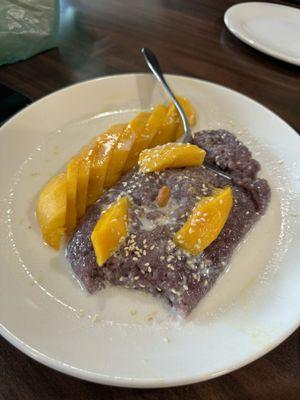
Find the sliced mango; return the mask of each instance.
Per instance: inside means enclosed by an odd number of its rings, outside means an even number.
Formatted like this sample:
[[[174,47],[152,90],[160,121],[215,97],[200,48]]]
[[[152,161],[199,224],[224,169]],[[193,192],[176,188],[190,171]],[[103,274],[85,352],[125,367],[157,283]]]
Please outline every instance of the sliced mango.
[[[120,244],[126,237],[128,233],[128,213],[129,201],[127,197],[123,197],[118,200],[109,206],[107,210],[102,213],[91,235],[91,238],[95,253],[98,265],[102,266],[105,261],[116,251]]]
[[[124,124],[118,124],[114,125],[97,138],[94,147],[94,156],[92,165],[90,169],[89,182],[88,186],[87,201],[87,205],[90,205],[100,198],[101,194],[102,194],[106,179],[108,166],[115,147],[119,139],[123,132],[126,125]]]
[[[94,146],[93,153],[94,151],[92,162],[90,167],[88,187],[86,204],[88,206],[94,203],[101,195],[103,190],[103,186],[106,174],[108,156],[109,150],[109,146],[112,145],[112,138],[109,137],[104,133],[96,139]]]
[[[202,149],[195,145],[187,143],[168,143],[161,146],[157,146],[151,149],[147,149],[141,152],[139,159],[139,166],[141,171],[145,173],[150,172],[162,170],[168,168],[175,168],[193,166],[198,166],[202,164],[204,160],[206,152]]]
[[[67,166],[66,179],[67,177],[67,198],[66,221],[66,231],[67,235],[72,235],[76,226],[77,220],[77,192],[78,172],[80,157],[75,155],[69,162]]]
[[[36,209],[36,213],[44,241],[53,248],[57,250],[60,248],[61,239],[65,231],[66,207],[66,173],[60,173],[51,179],[41,192],[38,199]]]
[[[162,125],[166,117],[168,110],[168,109],[165,105],[161,104],[160,104],[154,108],[146,124],[144,131],[144,133],[141,137],[138,148],[138,153],[147,148],[151,147],[151,143],[152,143],[155,136]]]
[[[120,135],[113,152],[112,152],[109,163],[108,168],[109,173],[106,176],[104,187],[110,187],[117,183],[121,176],[124,172],[124,167],[135,140],[137,136],[136,131],[137,127],[140,126],[139,121],[144,119],[143,113],[139,113],[137,117],[130,121],[130,122],[123,131]]]
[[[139,152],[140,142],[142,138],[145,133],[145,127],[149,118],[150,114],[149,112],[140,112],[137,117],[132,120],[129,124],[130,128],[135,134],[135,139],[129,153],[125,163],[124,166],[124,172],[126,172],[133,168],[137,163],[138,161],[140,150]]]
[[[40,195],[37,207],[37,213],[44,239],[49,244],[58,249],[64,230],[69,235],[73,234],[78,219],[85,214],[87,206],[95,202],[101,195],[104,188],[116,184],[123,174],[136,165],[140,152],[146,148],[176,140],[180,132],[180,119],[176,109],[173,104],[169,102],[168,106],[161,104],[155,107],[151,113],[143,112],[139,113],[136,118],[132,119],[129,124],[123,124],[115,125],[103,134],[92,140],[80,153],[69,161],[66,172],[61,175],[65,179],[55,177],[53,185],[51,180]],[[187,99],[182,99],[178,97],[190,119],[190,125],[194,124],[196,116],[194,110]],[[52,192],[65,191],[64,204],[61,195],[55,201]],[[172,166],[163,166],[163,168],[180,166],[180,157],[176,156]],[[183,166],[194,165],[191,160]],[[57,206],[57,214],[53,211]],[[50,210],[47,214],[47,206]],[[152,163],[156,165],[156,160]]]
[[[176,234],[174,240],[177,245],[194,255],[198,255],[216,239],[225,225],[231,210],[233,202],[232,191],[230,187],[223,189],[216,189],[212,196],[205,197],[197,204],[186,222]]]
[[[177,99],[185,112],[186,115],[188,119],[189,124],[192,128],[196,123],[196,112],[193,106],[189,100],[188,98],[184,97],[177,96]],[[183,135],[184,131],[183,126],[181,119],[179,119],[179,124],[175,131],[175,136],[173,137],[173,141],[177,140],[179,138]]]
[[[130,169],[137,164],[140,152],[146,148],[148,148],[159,128],[162,124],[167,113],[167,107],[162,104],[157,105],[150,114],[146,113],[145,112],[146,116],[141,116],[141,123],[144,124],[143,129],[140,129],[140,132],[133,144],[132,148],[125,165],[125,171]]]
[[[93,149],[90,149],[90,146],[86,146],[80,154],[80,158],[78,170],[77,193],[76,197],[77,201],[77,219],[81,218],[85,214],[86,208],[87,195],[90,169],[92,161],[91,157],[93,153]]]
[[[150,145],[150,147],[153,147],[167,143],[172,141],[175,136],[176,131],[179,125],[180,118],[176,108],[172,102],[171,104],[169,104],[167,112],[160,128],[159,128]]]

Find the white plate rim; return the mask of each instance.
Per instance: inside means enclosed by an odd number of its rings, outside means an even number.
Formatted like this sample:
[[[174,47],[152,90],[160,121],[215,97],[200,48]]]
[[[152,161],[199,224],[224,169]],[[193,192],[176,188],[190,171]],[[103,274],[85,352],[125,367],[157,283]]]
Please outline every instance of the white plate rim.
[[[142,379],[138,378],[109,376],[93,372],[78,368],[54,358],[49,357],[41,352],[28,345],[18,338],[0,323],[0,334],[10,343],[19,350],[33,359],[44,365],[61,372],[74,377],[97,383],[114,386],[138,388],[148,388],[171,387],[186,385],[204,381],[218,377],[236,370],[253,362],[266,354],[275,348],[293,333],[300,325],[300,314],[298,318],[283,334],[262,350],[259,350],[250,357],[235,364],[230,367],[212,374],[192,376],[188,378],[176,379],[166,379],[163,381],[156,378]],[[11,124],[31,107],[38,103],[46,101],[49,97],[54,96],[59,92],[68,91],[69,89],[97,81],[109,79],[116,79],[137,76],[147,76],[151,74],[145,73],[128,73],[124,74],[113,74],[87,80],[64,87],[41,98],[17,113],[4,124],[0,129],[0,133],[3,128]],[[282,123],[299,139],[299,136],[295,129],[279,116],[268,108],[250,97],[228,87],[204,79],[176,74],[165,74],[166,78],[179,78],[205,82],[215,87],[233,94],[238,95],[245,99],[254,103],[265,112],[270,114]]]
[[[259,51],[277,59],[290,63],[297,66],[300,66],[300,57],[291,57],[269,48],[259,42],[253,40],[243,33],[243,30],[239,30],[231,21],[231,14],[238,9],[243,8],[248,5],[259,6],[263,5],[272,7],[285,8],[299,11],[300,12],[297,8],[285,5],[275,3],[257,2],[246,2],[236,4],[227,9],[224,15],[224,22],[229,31],[240,40],[246,44]]]
[[[202,375],[201,378],[197,375],[188,378],[178,379],[171,379],[162,381],[154,378],[146,379],[114,377],[112,378],[108,376],[84,370],[73,366],[56,359],[51,358],[27,345],[21,341],[7,330],[0,323],[0,334],[11,344],[17,349],[34,360],[48,367],[67,375],[87,381],[100,384],[118,387],[131,388],[151,389],[160,388],[176,387],[198,383],[214,379],[235,371],[254,362],[260,358],[266,355],[279,345],[297,330],[300,325],[300,317],[299,319],[291,329],[292,330],[287,331],[285,336],[280,337],[277,342],[273,342],[264,352],[259,352],[251,357],[225,370],[219,371],[213,374]]]

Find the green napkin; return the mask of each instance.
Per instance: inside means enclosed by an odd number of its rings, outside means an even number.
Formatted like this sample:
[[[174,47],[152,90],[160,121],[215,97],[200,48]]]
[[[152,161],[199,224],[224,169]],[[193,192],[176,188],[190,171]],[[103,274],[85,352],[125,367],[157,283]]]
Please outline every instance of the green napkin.
[[[7,64],[26,59],[40,52],[57,46],[58,42],[59,20],[59,0],[0,0],[0,65]]]

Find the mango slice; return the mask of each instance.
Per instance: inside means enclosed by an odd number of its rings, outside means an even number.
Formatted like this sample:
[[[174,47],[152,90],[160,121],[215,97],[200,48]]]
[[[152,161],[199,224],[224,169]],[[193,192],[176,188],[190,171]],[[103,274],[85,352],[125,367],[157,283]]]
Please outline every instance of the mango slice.
[[[178,112],[176,108],[172,102],[168,102],[168,110],[164,120],[160,128],[157,133],[154,137],[149,147],[153,147],[167,143],[175,141],[183,135],[183,126]],[[196,112],[190,101],[185,97],[177,96],[177,99],[183,108],[187,116],[189,123],[191,127],[195,125],[196,121]]]
[[[162,125],[167,115],[168,109],[168,107],[162,104],[160,104],[154,108],[149,118],[145,127],[144,133],[142,136],[140,143],[139,149],[139,153],[143,150],[147,148],[150,148],[154,138],[158,131]]]
[[[196,123],[196,112],[193,106],[189,100],[185,97],[183,97],[177,96],[177,99],[181,105],[184,110],[189,122],[189,124],[192,128]],[[179,125],[176,130],[175,132],[175,136],[173,137],[173,141],[175,141],[180,138],[183,134],[184,132],[183,125],[181,119],[179,119]]]
[[[169,104],[167,112],[165,117],[160,128],[159,128],[150,145],[150,147],[155,147],[172,141],[175,136],[176,131],[179,125],[180,118],[176,108],[172,102],[171,104]]]
[[[92,204],[101,196],[103,189],[104,182],[106,174],[107,166],[108,155],[110,150],[110,146],[112,145],[113,141],[111,137],[109,137],[105,132],[97,138],[94,145],[93,153],[93,157],[90,169],[86,204],[88,206]]]
[[[123,132],[126,125],[124,124],[118,124],[114,125],[97,138],[94,147],[94,153],[93,162],[90,171],[88,188],[87,199],[87,205],[91,205],[97,200],[99,199],[103,191],[107,174],[108,166],[116,144]]]
[[[120,244],[126,237],[128,233],[128,213],[129,201],[127,197],[123,197],[118,200],[109,206],[107,210],[102,213],[91,235],[92,242],[95,252],[98,265],[102,266],[105,261],[116,251]]]
[[[94,152],[92,146],[87,146],[81,151],[80,158],[78,170],[77,193],[76,199],[77,201],[77,219],[81,218],[85,214],[87,203],[87,195],[89,179],[90,169],[92,162]]]
[[[40,193],[37,203],[36,209],[36,213],[44,241],[53,248],[57,250],[60,248],[61,239],[65,231],[66,207],[66,173],[60,173],[60,174],[52,178]]]
[[[135,118],[129,123],[128,128],[135,133],[135,139],[129,153],[125,163],[124,166],[124,172],[126,172],[133,168],[137,163],[138,161],[140,150],[139,152],[140,142],[142,138],[142,137],[145,133],[145,127],[149,118],[150,114],[149,112],[140,112],[136,118]]]
[[[67,197],[66,220],[65,224],[66,230],[67,235],[72,235],[76,226],[77,220],[77,207],[76,203],[77,199],[77,192],[78,172],[80,157],[75,155],[69,162],[67,166],[66,178],[67,178]]]
[[[106,177],[104,184],[105,187],[110,187],[117,183],[124,171],[125,164],[137,136],[137,133],[142,127],[141,121],[144,121],[144,113],[139,113],[135,119],[131,120],[119,137],[119,138],[113,152],[112,152],[108,167],[109,172]]]
[[[141,117],[140,123],[144,125],[139,129],[139,134],[136,138],[133,145],[125,165],[124,170],[127,171],[133,167],[137,164],[140,152],[146,148],[148,148],[153,139],[162,123],[167,113],[167,107],[162,104],[157,105],[151,113],[144,113],[145,115]]]
[[[186,222],[176,234],[174,240],[176,244],[195,256],[199,254],[217,238],[224,226],[227,220],[231,210],[233,202],[232,191],[233,190],[229,187],[222,189],[216,189],[212,196],[205,197],[197,204]]]
[[[147,149],[141,152],[139,159],[140,170],[145,173],[162,170],[168,168],[175,168],[193,166],[198,166],[202,164],[204,160],[206,152],[202,149],[195,145],[187,143],[168,143],[161,146],[157,146],[151,149]]]

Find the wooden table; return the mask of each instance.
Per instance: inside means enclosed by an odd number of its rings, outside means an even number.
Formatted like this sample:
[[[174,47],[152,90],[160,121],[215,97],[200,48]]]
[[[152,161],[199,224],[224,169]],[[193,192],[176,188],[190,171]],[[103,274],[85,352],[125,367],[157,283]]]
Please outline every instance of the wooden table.
[[[62,5],[62,29],[59,49],[54,49],[20,63],[0,68],[0,81],[22,92],[35,100],[51,92],[76,82],[108,74],[147,71],[139,50],[143,45],[152,48],[159,56],[164,71],[211,80],[239,91],[262,103],[278,114],[300,132],[300,67],[293,66],[264,55],[241,43],[226,30],[223,21],[225,9],[237,2],[228,0],[172,0],[168,1],[150,0],[106,0],[63,0]],[[228,375],[206,382],[184,387],[160,390],[131,390],[107,387],[78,380],[52,370],[35,362],[11,346],[4,339],[0,339],[0,400],[61,399],[121,399],[125,400],[140,399],[211,399],[215,400],[252,399],[300,399],[300,343],[298,330],[275,350],[253,363]],[[282,4],[298,4],[290,1]]]

